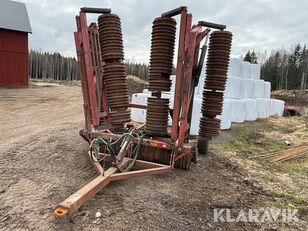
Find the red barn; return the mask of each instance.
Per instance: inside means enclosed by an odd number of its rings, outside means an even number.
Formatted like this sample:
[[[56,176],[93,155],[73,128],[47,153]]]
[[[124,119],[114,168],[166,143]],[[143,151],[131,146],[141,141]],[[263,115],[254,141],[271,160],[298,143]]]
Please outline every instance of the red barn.
[[[27,86],[28,84],[28,33],[31,33],[31,28],[25,4],[17,2],[6,0],[0,0],[0,86]]]

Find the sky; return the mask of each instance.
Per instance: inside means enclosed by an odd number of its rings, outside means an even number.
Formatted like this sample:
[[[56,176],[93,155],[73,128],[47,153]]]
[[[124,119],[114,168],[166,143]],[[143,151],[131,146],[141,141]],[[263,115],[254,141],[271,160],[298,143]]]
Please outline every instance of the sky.
[[[249,50],[254,50],[260,52],[283,48],[288,49],[297,42],[308,43],[308,22],[307,18],[308,2],[307,0],[198,0],[185,1],[181,0],[91,0],[86,1],[76,0],[17,0],[17,1],[26,3],[27,8],[33,33],[30,37],[30,48],[45,51],[55,51],[67,56],[75,56],[75,49],[73,37],[73,33],[76,29],[74,16],[79,12],[80,7],[86,6],[91,7],[111,8],[113,13],[118,14],[121,18],[124,43],[125,58],[139,62],[149,63],[151,36],[151,27],[153,19],[162,13],[181,6],[187,6],[189,11],[193,16],[193,23],[203,20],[227,25],[227,29],[233,33],[233,42],[231,54],[232,57],[238,57],[245,54]],[[97,14],[87,18],[89,23],[97,20]],[[179,25],[179,18],[177,17],[177,21]]]

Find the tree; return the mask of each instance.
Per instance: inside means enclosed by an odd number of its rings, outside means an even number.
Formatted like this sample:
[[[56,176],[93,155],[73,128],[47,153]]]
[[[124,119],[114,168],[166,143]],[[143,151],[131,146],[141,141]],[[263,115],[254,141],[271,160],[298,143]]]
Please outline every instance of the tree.
[[[251,55],[250,53],[250,59],[251,59],[250,63],[257,64],[258,63],[258,59],[256,54],[255,51],[252,51]]]
[[[267,81],[271,82],[273,90],[284,89],[307,89],[308,69],[308,51],[306,45],[302,45],[298,43],[298,44],[293,45],[289,51],[284,49],[277,50],[273,50],[269,56],[265,55],[261,55],[258,57],[262,57],[261,68],[261,78]]]
[[[60,54],[61,53],[53,52],[54,53],[31,50],[29,53],[29,74],[30,78],[43,79],[66,80],[80,80],[79,69],[78,64],[75,58],[71,57],[65,57]],[[134,60],[126,60],[125,64],[126,70],[126,75],[133,75],[138,77],[144,80],[148,80],[148,65],[142,63],[138,63]]]
[[[246,54],[243,60],[243,61],[247,61],[247,62],[251,63],[251,56],[250,49]]]

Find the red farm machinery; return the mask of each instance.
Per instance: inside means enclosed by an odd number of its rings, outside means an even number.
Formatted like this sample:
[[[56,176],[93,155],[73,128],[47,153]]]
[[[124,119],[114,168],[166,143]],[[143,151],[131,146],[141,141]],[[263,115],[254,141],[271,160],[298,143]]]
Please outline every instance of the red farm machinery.
[[[58,219],[70,215],[102,189],[110,182],[140,176],[155,174],[170,173],[174,167],[188,170],[192,162],[197,162],[197,150],[202,153],[206,152],[208,141],[219,134],[220,126],[220,120],[215,117],[222,113],[223,95],[227,74],[232,38],[232,34],[225,30],[226,26],[199,20],[198,24],[192,24],[192,15],[187,11],[187,7],[180,7],[165,13],[154,19],[152,29],[151,51],[149,66],[149,84],[148,88],[151,93],[146,106],[129,103],[129,97],[126,79],[121,22],[118,15],[111,13],[110,9],[83,7],[76,18],[77,30],[74,34],[76,48],[80,72],[85,122],[85,128],[79,133],[89,144],[89,151],[87,155],[99,175],[56,207],[54,214]],[[194,89],[198,84],[206,54],[207,53],[206,77],[203,94],[198,142],[192,142],[189,134],[191,121],[194,98]],[[173,60],[177,28],[178,30],[178,51],[176,69],[176,78],[173,109],[169,108],[170,100],[162,97],[162,92],[170,91],[171,83],[170,76],[173,70]],[[130,118],[130,110],[133,107],[147,110],[145,125],[132,122]],[[87,24],[87,14],[99,14],[98,23]],[[168,114],[172,119],[172,127],[168,126]],[[178,26],[174,17],[179,15],[180,21]]]

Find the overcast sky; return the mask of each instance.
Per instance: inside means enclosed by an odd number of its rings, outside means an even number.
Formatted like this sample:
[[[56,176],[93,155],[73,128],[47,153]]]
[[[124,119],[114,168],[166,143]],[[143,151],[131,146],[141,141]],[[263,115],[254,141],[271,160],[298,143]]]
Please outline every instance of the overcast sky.
[[[167,11],[182,5],[186,5],[189,11],[193,16],[193,22],[196,23],[200,20],[205,20],[227,25],[227,29],[233,33],[234,37],[232,51],[232,56],[237,57],[249,50],[261,51],[279,48],[288,48],[293,44],[297,42],[307,43],[308,35],[308,22],[307,18],[308,4],[307,0],[200,0],[181,1],[177,0],[93,0],[86,1],[75,0],[16,0],[26,3],[33,32],[30,36],[30,47],[44,51],[56,51],[69,56],[75,56],[73,33],[75,29],[75,19],[74,17],[82,6],[110,8],[121,17],[124,40],[125,57],[138,61],[148,63],[150,50],[150,42],[151,26],[152,20],[163,12]],[[87,21],[97,21],[94,16]]]

